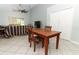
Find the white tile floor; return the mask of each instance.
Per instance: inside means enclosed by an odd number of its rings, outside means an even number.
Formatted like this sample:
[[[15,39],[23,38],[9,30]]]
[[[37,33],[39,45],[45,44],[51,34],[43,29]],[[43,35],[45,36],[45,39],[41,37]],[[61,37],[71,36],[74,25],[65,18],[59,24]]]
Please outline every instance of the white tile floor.
[[[16,36],[8,39],[2,38],[4,39],[0,38],[0,55],[44,55],[44,48],[41,47],[41,43],[37,45],[36,50],[36,52],[33,52],[33,45],[30,49],[29,45],[28,38],[27,36]],[[79,46],[76,45],[71,43],[71,42],[64,40],[60,39],[60,42],[59,49],[56,49],[55,46],[55,39],[53,38],[51,38],[49,46],[48,54],[51,55],[79,55]]]

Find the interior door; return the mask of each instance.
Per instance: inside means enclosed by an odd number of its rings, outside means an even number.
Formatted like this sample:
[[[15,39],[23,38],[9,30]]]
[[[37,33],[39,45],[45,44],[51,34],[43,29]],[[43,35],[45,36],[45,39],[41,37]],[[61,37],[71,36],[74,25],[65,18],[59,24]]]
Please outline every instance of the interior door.
[[[61,38],[69,40],[71,39],[71,35],[72,27],[73,13],[73,8],[69,8],[71,9],[68,9],[60,11],[54,13],[50,13],[50,24],[54,29],[54,30],[59,31],[63,32],[61,34]]]

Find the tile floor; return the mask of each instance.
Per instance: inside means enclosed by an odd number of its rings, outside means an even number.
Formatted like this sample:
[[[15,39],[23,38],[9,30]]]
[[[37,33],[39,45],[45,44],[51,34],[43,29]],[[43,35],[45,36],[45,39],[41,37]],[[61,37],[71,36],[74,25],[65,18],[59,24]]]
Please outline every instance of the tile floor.
[[[8,39],[2,38],[4,39],[0,38],[0,55],[44,55],[44,48],[41,47],[41,43],[37,45],[36,50],[36,52],[33,52],[33,45],[31,48],[29,47],[28,36],[15,36],[13,37]],[[60,42],[59,49],[56,49],[55,46],[55,39],[53,38],[51,38],[49,46],[48,54],[51,55],[79,55],[79,46],[71,43],[69,41],[60,39]]]

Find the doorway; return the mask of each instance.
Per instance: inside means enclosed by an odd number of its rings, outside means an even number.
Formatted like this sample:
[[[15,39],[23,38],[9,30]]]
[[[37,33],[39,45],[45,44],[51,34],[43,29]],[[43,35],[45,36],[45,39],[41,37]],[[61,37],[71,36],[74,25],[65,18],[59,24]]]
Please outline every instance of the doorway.
[[[57,12],[51,13],[49,14],[50,18],[50,25],[55,29],[53,30],[63,32],[61,34],[61,38],[64,39],[70,40],[71,38],[72,25],[73,15],[73,11],[74,9],[73,8],[69,8],[69,9],[62,10]]]

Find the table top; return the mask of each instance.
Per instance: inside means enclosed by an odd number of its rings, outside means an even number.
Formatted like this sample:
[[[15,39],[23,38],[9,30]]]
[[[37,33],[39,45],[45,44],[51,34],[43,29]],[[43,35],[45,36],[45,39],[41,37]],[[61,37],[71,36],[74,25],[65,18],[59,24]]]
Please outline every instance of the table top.
[[[61,33],[62,32],[56,31],[50,31],[43,28],[33,28],[32,30],[34,33],[39,34],[43,36],[49,37],[53,35],[53,36]]]

